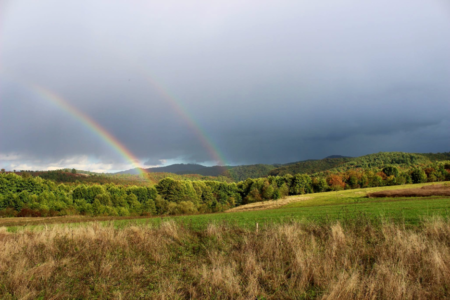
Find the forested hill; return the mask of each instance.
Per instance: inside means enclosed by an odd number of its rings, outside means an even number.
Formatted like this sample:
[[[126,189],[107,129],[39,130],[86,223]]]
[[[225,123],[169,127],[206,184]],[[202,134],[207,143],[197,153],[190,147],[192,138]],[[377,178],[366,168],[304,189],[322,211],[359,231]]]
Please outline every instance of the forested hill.
[[[419,154],[399,152],[382,152],[358,157],[351,157],[339,155],[332,155],[323,159],[313,160],[313,159],[285,164],[263,164],[232,166],[217,166],[207,167],[197,164],[178,164],[162,167],[147,169],[148,173],[161,172],[171,173],[180,175],[195,174],[203,176],[225,176],[235,181],[241,181],[250,178],[257,178],[269,176],[283,176],[287,174],[314,174],[327,171],[335,172],[339,172],[355,168],[377,168],[389,165],[396,165],[400,167],[405,167],[413,165],[420,165],[427,164],[431,162],[450,160],[450,152],[444,153],[433,153]],[[137,170],[129,170],[118,173],[121,174],[138,174]]]
[[[176,174],[184,174],[182,175],[191,174],[199,174],[205,176],[226,176],[227,167],[223,166],[216,166],[208,167],[202,166],[202,168],[199,168],[195,170],[184,170],[176,172]]]
[[[344,164],[352,160],[354,158],[344,157],[339,157],[333,158],[329,157],[331,158],[327,158],[320,160],[312,160],[302,161],[282,166],[274,169],[269,172],[268,175],[277,176],[283,176],[287,174],[310,174],[328,170]]]
[[[362,168],[366,169],[375,168],[381,168],[388,165],[393,165],[401,167],[409,167],[415,165],[423,165],[438,161],[450,160],[450,152],[433,154],[434,153],[425,154],[421,154],[398,152],[382,152],[353,158],[334,155],[321,160],[315,160],[303,161],[296,163],[287,165],[271,170],[268,174],[273,176],[277,175],[282,176],[288,174],[314,174],[327,171],[336,172],[341,172],[357,168]]]
[[[252,165],[236,166],[229,168],[228,172],[229,172],[228,176],[232,178],[232,179],[236,181],[240,181],[244,180],[248,178],[258,178],[267,176],[271,170],[275,169],[275,168],[280,165],[275,165],[255,164],[257,165]]]
[[[235,166],[214,166],[208,167],[197,164],[175,164],[169,166],[145,169],[147,172],[152,173],[158,172],[171,173],[179,175],[197,174],[204,176],[226,176],[236,181],[240,181],[249,178],[255,178],[264,177],[273,169],[281,165],[268,165],[262,164]],[[115,174],[139,174],[138,170],[133,169],[131,170],[123,171]]]
[[[199,164],[174,164],[167,166],[163,167],[159,167],[144,169],[149,173],[163,173],[186,174],[198,174],[207,176],[206,174],[202,174],[201,171],[202,169],[206,169],[208,168],[204,166]],[[132,170],[128,170],[116,173],[114,174],[140,174],[140,172],[136,169],[130,169]],[[218,175],[214,175],[212,176],[216,176]]]
[[[351,158],[353,157],[338,155],[332,155],[327,157],[326,156],[326,160],[328,158]]]
[[[450,152],[445,152],[443,153],[423,153],[421,154],[429,159],[434,162],[439,161],[443,161],[450,160]]]
[[[381,153],[371,154],[351,159],[347,162],[338,166],[329,169],[329,171],[334,172],[341,172],[357,168],[369,169],[374,168],[381,168],[390,165],[394,165],[399,167],[403,167],[418,166],[428,164],[432,162],[432,160],[426,155],[420,154],[409,153],[399,152],[379,152]],[[436,154],[433,161],[440,161],[437,154]],[[443,160],[447,160],[445,155],[442,155]]]

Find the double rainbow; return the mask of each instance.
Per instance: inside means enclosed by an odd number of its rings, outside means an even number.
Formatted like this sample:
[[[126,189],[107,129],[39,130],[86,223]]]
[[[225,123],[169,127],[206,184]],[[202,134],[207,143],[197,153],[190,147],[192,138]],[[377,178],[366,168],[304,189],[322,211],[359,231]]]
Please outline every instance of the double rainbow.
[[[148,178],[145,171],[140,164],[140,160],[123,144],[114,136],[89,116],[72,105],[61,96],[45,87],[37,84],[22,84],[38,95],[71,115],[98,136],[127,161],[131,163],[138,171],[140,176],[146,179]],[[147,81],[164,99],[170,103],[173,108],[185,121],[196,135],[198,139],[202,144],[205,149],[207,149],[212,159],[220,165],[226,166],[225,160],[218,149],[198,123],[183,105],[183,104],[174,97],[160,84],[159,84],[149,76],[145,76]]]

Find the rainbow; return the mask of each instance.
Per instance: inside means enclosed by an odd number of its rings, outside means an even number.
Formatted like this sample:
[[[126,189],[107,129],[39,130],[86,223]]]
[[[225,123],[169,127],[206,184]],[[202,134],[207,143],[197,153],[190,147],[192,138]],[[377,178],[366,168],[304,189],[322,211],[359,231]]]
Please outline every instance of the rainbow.
[[[195,134],[197,138],[202,144],[204,148],[208,151],[210,156],[218,165],[225,166],[227,165],[225,157],[206,132],[189,112],[189,110],[174,96],[160,83],[155,78],[155,76],[151,76],[149,72],[145,69],[136,61],[132,59],[127,55],[119,51],[119,49],[112,43],[111,46],[108,50],[114,49],[116,55],[120,57],[123,61],[127,62],[130,67],[139,73],[144,80],[165,100],[166,100],[177,113],[186,123]]]
[[[104,128],[87,115],[79,110],[54,92],[37,84],[25,84],[32,90],[43,98],[55,104],[73,116],[88,128],[99,136],[117,152],[134,166],[138,170],[140,175],[147,178],[146,173],[139,164],[139,159],[134,156],[126,147]],[[183,118],[190,128],[196,135],[198,139],[202,144],[205,149],[207,149],[213,161],[222,166],[226,166],[227,164],[224,157],[208,135],[184,106],[182,103],[169,93],[169,91],[156,81],[153,77],[148,75],[146,71],[139,67],[137,68],[148,83],[169,103],[179,116]]]
[[[131,151],[126,148],[122,143],[99,124],[90,117],[75,107],[65,100],[60,96],[53,92],[43,87],[36,84],[30,84],[29,87],[43,98],[53,103],[71,115],[78,120],[84,125],[91,131],[97,134],[104,141],[108,144],[119,154],[128,161],[138,170],[139,174],[142,178],[148,179],[146,173],[143,169],[139,164],[139,159],[133,155]]]
[[[196,135],[198,139],[202,144],[205,149],[207,149],[211,157],[218,165],[225,166],[227,165],[224,156],[215,145],[212,140],[205,131],[179,100],[170,94],[169,91],[156,81],[153,77],[149,76],[146,72],[139,68],[144,77],[149,84],[166,100],[167,100],[172,107],[185,121],[191,129]]]

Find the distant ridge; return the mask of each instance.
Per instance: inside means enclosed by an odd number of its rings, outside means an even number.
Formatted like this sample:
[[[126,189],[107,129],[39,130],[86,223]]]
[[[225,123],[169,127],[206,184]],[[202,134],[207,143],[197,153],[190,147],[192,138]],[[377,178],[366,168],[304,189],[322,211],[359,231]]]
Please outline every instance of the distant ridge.
[[[206,168],[208,168],[204,166],[199,164],[174,164],[169,166],[152,168],[144,169],[148,172],[153,172],[151,173],[159,172],[163,172],[180,174],[181,172],[185,174],[193,174],[188,172],[198,171]]]
[[[326,157],[325,158],[325,159],[334,158],[353,158],[349,156],[335,155],[331,155]]]
[[[197,173],[204,169],[208,168],[204,166],[199,164],[174,164],[168,166],[151,168],[145,169],[144,170],[149,173],[164,173],[185,174],[199,174],[201,173]],[[139,174],[139,171],[136,169],[129,169],[131,170],[127,170],[115,173],[116,174]]]
[[[381,152],[357,157],[352,157],[340,155],[331,155],[321,159],[311,159],[283,164],[264,164],[229,166],[214,166],[208,167],[198,164],[176,164],[164,167],[150,168],[146,169],[147,172],[154,173],[158,172],[165,173],[173,173],[179,175],[197,174],[204,176],[225,176],[237,181],[244,180],[248,178],[257,178],[269,176],[283,176],[287,174],[314,174],[326,171],[343,171],[355,168],[378,167],[390,164],[402,166],[417,163],[427,163],[433,161],[439,161],[450,160],[450,152],[438,153],[425,153],[421,154],[398,152]],[[123,171],[115,174],[139,174],[138,170],[132,168],[131,170]]]

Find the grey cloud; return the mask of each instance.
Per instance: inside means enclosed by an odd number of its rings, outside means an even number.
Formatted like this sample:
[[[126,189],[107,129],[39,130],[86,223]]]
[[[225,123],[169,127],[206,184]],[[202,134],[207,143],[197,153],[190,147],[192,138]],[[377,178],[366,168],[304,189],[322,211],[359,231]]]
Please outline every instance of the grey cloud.
[[[299,1],[223,1],[206,3],[202,1],[179,2],[119,1],[38,1],[0,1],[0,59],[1,153],[25,154],[30,158],[52,161],[85,155],[105,163],[123,163],[123,158],[107,143],[72,116],[27,88],[28,82],[37,83],[61,95],[68,102],[101,125],[147,165],[154,165],[162,159],[201,163],[215,159],[199,137],[203,133],[230,163],[278,163],[338,154],[354,156],[381,151],[449,151],[448,113],[449,109],[450,51],[450,15],[441,2],[405,1],[390,2],[328,1],[318,3]]]

